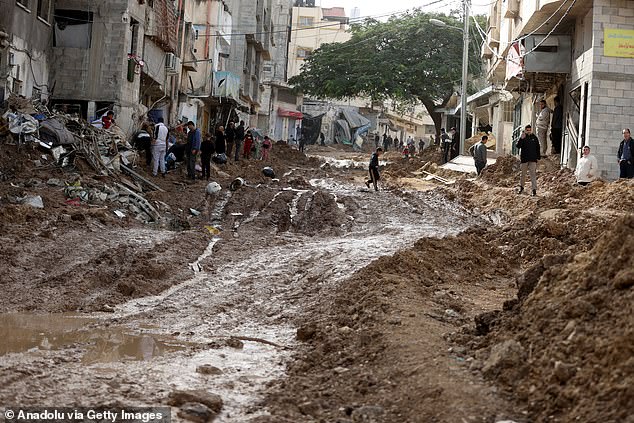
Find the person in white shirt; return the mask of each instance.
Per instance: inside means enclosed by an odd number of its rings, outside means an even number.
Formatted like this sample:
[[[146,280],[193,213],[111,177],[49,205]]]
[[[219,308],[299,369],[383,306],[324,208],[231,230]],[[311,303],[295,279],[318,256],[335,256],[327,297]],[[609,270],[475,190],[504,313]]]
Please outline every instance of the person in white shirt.
[[[159,169],[162,175],[165,176],[166,172],[165,158],[167,150],[168,138],[168,129],[164,123],[163,118],[158,118],[158,123],[155,127],[155,140],[153,141],[152,148],[153,165],[152,172],[153,176],[157,176]]]
[[[575,174],[578,184],[583,185],[587,185],[591,182],[597,179],[599,173],[598,168],[597,160],[594,156],[590,155],[590,146],[584,146],[582,150],[582,156],[579,160],[576,167]]]
[[[537,116],[536,125],[537,131],[537,135],[541,149],[541,155],[542,157],[546,156],[548,144],[547,140],[548,130],[550,125],[551,111],[548,107],[545,100],[540,100],[540,110]]]

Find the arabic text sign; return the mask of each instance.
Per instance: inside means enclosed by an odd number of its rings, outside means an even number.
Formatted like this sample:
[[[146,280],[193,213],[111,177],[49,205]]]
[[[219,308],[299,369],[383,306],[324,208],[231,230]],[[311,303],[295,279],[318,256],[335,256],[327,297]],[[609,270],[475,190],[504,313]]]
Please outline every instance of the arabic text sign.
[[[634,30],[616,29],[610,29],[606,28],[604,31],[604,56],[615,57],[634,58]]]

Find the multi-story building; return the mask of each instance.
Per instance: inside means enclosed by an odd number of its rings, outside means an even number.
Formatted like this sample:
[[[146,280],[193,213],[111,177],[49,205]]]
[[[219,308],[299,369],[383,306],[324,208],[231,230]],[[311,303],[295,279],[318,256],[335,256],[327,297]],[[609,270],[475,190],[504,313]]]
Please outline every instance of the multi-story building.
[[[523,126],[534,123],[539,100],[544,98],[552,109],[555,95],[561,99],[564,111],[561,162],[563,166],[574,167],[582,145],[589,145],[598,160],[602,175],[610,179],[618,177],[617,150],[623,128],[634,126],[634,10],[631,0],[498,0],[491,5],[488,26],[482,33],[484,39],[482,54],[488,63],[488,80],[494,87],[486,104],[498,142],[503,145],[503,151],[513,152],[513,140],[518,137]]]
[[[288,59],[288,78],[298,75],[305,59],[315,50],[325,43],[331,43],[346,42],[351,38],[351,34],[348,30],[348,24],[349,20],[346,16],[345,11],[342,7],[325,8],[317,7],[298,6],[292,8],[291,27],[291,34]]]
[[[49,83],[50,64],[48,55],[49,47],[53,34],[53,13],[52,0],[7,0],[2,2],[0,17],[0,71],[0,102],[11,93],[29,98],[35,98],[39,100],[46,100],[52,89]]]
[[[148,112],[155,117],[162,116],[167,122],[175,113],[175,97],[178,87],[178,76],[181,71],[180,61],[177,50],[183,51],[182,43],[177,42],[182,38],[184,22],[174,9],[174,2],[167,0],[141,2],[134,0],[114,0],[95,8],[93,3],[79,0],[55,0],[54,38],[52,43],[50,84],[52,88],[52,103],[70,112],[77,112],[89,119],[99,118],[107,109],[115,110],[118,125],[127,133],[134,131],[140,120],[145,118]]]

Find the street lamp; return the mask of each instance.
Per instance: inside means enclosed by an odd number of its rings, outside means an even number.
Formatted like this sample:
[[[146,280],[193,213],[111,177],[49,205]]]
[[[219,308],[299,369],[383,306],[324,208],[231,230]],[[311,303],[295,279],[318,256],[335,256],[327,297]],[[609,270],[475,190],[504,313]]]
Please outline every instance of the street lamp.
[[[459,151],[458,155],[463,154],[465,144],[466,132],[466,123],[467,115],[466,111],[467,105],[467,93],[468,71],[468,56],[469,34],[469,12],[470,8],[468,2],[471,0],[463,0],[464,16],[464,29],[448,25],[443,21],[433,18],[429,20],[430,23],[436,26],[454,29],[463,32],[463,45],[462,68],[461,106],[460,131]]]

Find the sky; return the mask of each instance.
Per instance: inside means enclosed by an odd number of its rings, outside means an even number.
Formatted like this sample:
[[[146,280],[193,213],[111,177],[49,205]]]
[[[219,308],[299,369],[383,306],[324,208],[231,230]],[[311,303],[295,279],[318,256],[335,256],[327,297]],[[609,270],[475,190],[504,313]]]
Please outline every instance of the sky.
[[[378,15],[386,15],[425,5],[437,0],[316,0],[316,5],[323,7],[344,7],[349,17],[351,10],[354,6],[359,7],[362,17],[370,16],[375,17]],[[422,9],[429,12],[433,11],[448,12],[449,10],[462,8],[462,0],[444,0]],[[487,14],[489,10],[487,3],[491,3],[492,0],[472,0],[472,9],[479,14]],[[383,19],[381,16],[376,19]]]

